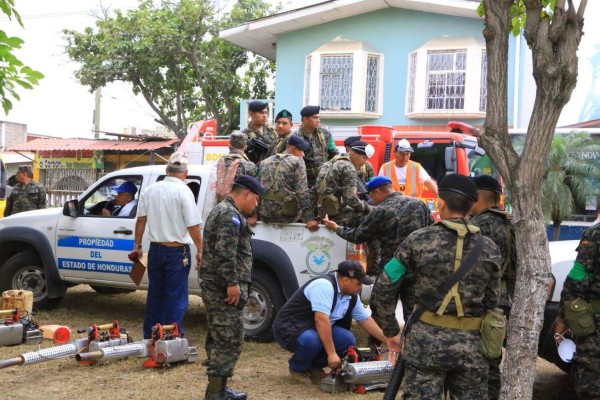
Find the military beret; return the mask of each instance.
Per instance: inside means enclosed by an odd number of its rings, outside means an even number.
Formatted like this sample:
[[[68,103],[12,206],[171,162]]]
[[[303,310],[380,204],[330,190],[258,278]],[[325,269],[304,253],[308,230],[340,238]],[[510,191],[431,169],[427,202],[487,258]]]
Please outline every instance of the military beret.
[[[375,151],[372,145],[360,140],[359,140],[352,142],[350,149],[358,154],[367,156],[369,158],[373,155]]]
[[[373,178],[366,184],[367,191],[370,192],[382,186],[387,185],[391,185],[392,183],[391,179],[387,177],[383,176],[377,176]]]
[[[238,175],[234,181],[234,185],[236,185],[249,190],[256,194],[261,195],[267,191],[258,180],[251,176],[247,175]]]
[[[281,110],[276,116],[275,121],[279,120],[281,118],[286,118],[290,120],[290,122],[293,120],[292,115],[289,111],[284,109],[285,110]]]
[[[502,187],[497,179],[489,175],[479,175],[472,178],[472,179],[476,186],[478,190],[485,190],[494,192],[500,194],[502,193]]]
[[[244,133],[240,131],[235,131],[231,133],[230,138],[230,146],[236,149],[243,149],[246,144],[247,144],[248,140],[248,136]]]
[[[305,106],[305,107],[301,109],[300,113],[302,117],[309,117],[314,115],[319,114],[320,110],[320,106],[312,106],[308,105],[310,106]]]
[[[309,149],[309,143],[304,140],[304,139],[297,135],[291,135],[288,139],[286,144],[294,146],[298,148],[299,150],[306,151]]]
[[[350,136],[344,140],[344,146],[346,147],[351,146],[351,145],[353,142],[361,140],[361,136]]]
[[[444,176],[438,183],[438,192],[448,191],[460,194],[471,200],[476,201],[478,196],[477,192],[477,188],[474,183],[469,177],[462,175],[453,173]]]
[[[248,107],[249,111],[254,112],[258,112],[262,111],[267,108],[268,104],[269,103],[258,100],[254,100],[248,103]]]

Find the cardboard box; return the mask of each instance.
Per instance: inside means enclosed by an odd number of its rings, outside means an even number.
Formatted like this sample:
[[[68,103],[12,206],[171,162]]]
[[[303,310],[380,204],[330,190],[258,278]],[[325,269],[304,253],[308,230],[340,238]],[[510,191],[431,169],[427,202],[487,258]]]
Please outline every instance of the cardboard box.
[[[140,285],[146,270],[147,260],[147,254],[145,254],[139,259],[133,262],[133,266],[129,275],[133,282],[138,286]]]

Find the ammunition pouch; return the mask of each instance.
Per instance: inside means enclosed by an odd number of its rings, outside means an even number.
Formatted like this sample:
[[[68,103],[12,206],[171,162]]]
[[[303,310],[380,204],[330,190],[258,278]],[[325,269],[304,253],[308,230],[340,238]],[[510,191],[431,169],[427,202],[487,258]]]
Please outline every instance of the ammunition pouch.
[[[588,336],[596,332],[596,327],[594,315],[594,311],[591,304],[583,299],[579,298],[572,301],[565,301],[563,310],[564,316],[570,329],[576,337],[583,337]]]
[[[476,331],[481,329],[482,325],[482,319],[477,317],[461,317],[449,315],[438,315],[429,311],[424,311],[419,320],[428,324],[444,328],[466,330],[472,330]]]
[[[331,194],[321,195],[318,196],[318,206],[322,216],[327,215],[330,217],[338,215],[340,211],[341,205],[339,200],[332,192]]]
[[[299,210],[299,205],[298,200],[296,196],[286,196],[279,192],[269,191],[261,196],[261,200],[268,200],[281,205],[282,215],[288,217],[297,217]]]
[[[496,359],[502,355],[502,349],[506,335],[507,325],[507,320],[501,309],[496,308],[496,309],[488,311],[482,320],[481,329],[480,351],[487,359]]]

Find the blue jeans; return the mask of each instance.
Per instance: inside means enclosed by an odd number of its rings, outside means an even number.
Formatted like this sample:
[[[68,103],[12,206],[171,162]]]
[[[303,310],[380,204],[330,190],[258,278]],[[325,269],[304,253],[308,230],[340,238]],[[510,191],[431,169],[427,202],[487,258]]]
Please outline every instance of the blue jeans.
[[[152,242],[148,254],[148,265],[147,269],[149,284],[147,296],[143,329],[144,339],[151,338],[152,327],[159,323],[164,326],[176,322],[180,330],[183,334],[182,321],[188,306],[188,277],[192,262],[189,246],[181,247],[168,247]],[[183,267],[184,250],[188,261],[187,265]]]
[[[303,332],[297,339],[296,350],[294,354],[289,361],[289,368],[294,371],[299,372],[309,371],[312,368],[323,368],[328,365],[327,356],[315,327]],[[356,346],[356,340],[352,333],[348,330],[338,326],[334,325],[331,327],[333,340],[336,352],[341,358],[347,350],[349,346]]]

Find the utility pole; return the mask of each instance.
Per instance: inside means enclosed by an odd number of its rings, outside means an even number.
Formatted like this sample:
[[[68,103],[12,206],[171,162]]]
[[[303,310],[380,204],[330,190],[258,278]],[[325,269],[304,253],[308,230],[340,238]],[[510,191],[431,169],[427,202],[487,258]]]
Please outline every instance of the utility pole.
[[[95,139],[99,139],[100,129],[100,118],[101,96],[101,87],[98,87],[95,92],[95,105],[93,123],[94,121],[94,137]]]

